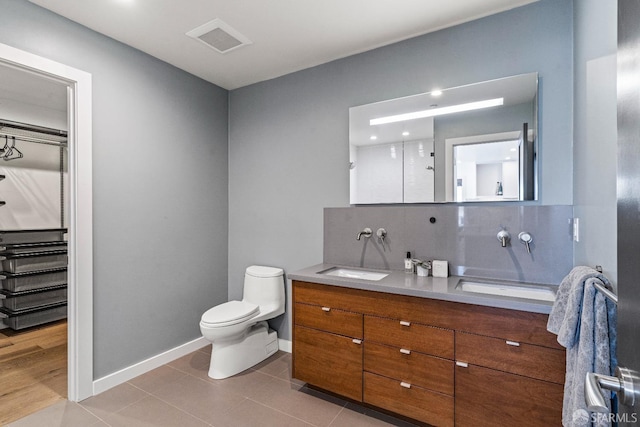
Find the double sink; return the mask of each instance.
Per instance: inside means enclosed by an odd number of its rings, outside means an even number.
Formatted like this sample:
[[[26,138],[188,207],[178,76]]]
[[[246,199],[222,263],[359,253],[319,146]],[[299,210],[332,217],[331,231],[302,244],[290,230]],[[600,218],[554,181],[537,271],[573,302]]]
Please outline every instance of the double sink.
[[[530,285],[487,280],[483,279],[472,279],[460,278],[454,289],[458,291],[479,294],[521,298],[533,300],[554,302],[556,295],[555,290],[551,287]],[[317,273],[329,276],[351,279],[373,281],[379,281],[392,274],[389,272],[341,267],[333,267]]]

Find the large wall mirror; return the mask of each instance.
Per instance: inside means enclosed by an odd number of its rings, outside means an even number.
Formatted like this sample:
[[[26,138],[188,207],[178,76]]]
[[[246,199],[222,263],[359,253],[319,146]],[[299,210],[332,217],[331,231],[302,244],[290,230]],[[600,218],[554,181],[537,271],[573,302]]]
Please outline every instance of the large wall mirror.
[[[359,204],[454,202],[485,202],[535,200],[537,196],[537,141],[538,73],[531,73],[369,104],[350,108],[350,204]]]

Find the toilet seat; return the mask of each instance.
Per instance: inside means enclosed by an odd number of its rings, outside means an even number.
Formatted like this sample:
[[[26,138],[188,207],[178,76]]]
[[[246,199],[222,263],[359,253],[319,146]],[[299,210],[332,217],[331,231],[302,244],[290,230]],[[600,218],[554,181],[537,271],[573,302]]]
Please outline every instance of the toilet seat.
[[[259,306],[250,302],[242,301],[230,301],[211,308],[202,315],[201,322],[205,326],[214,328],[228,326],[237,324],[249,319],[259,313]]]

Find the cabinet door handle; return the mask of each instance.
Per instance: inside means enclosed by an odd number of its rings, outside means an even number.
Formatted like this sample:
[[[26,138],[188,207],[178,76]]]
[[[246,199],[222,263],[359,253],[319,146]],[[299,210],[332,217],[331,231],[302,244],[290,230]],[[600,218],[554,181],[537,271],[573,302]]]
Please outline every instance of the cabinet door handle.
[[[328,312],[332,309],[329,307],[322,307],[322,310],[326,312]]]
[[[352,339],[352,342],[359,345],[362,343],[362,340],[358,339]]]
[[[411,351],[407,349],[402,348],[401,347],[400,352],[403,354],[407,355],[411,354]]]
[[[519,342],[511,341],[507,340],[506,343],[506,344],[510,346],[519,347],[520,345],[520,343]]]
[[[403,387],[409,389],[411,388],[411,384],[406,382],[402,382],[400,383],[401,387]]]
[[[404,326],[408,326],[407,327],[411,325],[411,323],[407,321],[400,321],[400,325]]]
[[[467,368],[468,368],[468,363],[460,361],[456,361],[456,366]]]

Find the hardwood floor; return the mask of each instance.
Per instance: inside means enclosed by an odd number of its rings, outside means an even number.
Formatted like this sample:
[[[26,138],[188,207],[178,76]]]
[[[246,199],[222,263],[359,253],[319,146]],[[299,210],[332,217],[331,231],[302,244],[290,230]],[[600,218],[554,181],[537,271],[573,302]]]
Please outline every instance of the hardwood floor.
[[[0,425],[4,425],[49,406],[58,401],[66,399],[67,393],[67,322],[64,320],[39,327],[35,327],[24,331],[13,331],[9,329],[0,329],[0,409]]]

